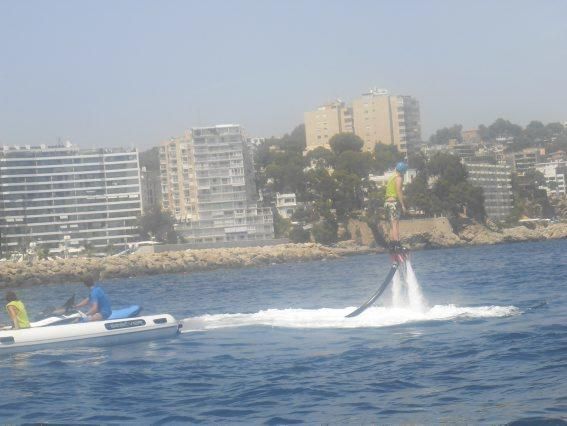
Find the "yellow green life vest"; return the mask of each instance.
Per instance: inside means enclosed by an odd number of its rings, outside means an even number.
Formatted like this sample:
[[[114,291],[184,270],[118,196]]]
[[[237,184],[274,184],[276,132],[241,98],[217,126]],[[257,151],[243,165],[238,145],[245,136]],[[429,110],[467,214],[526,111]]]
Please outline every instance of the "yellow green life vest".
[[[391,177],[390,177],[387,183],[385,196],[386,200],[390,199],[394,199],[398,200],[398,195],[396,185],[397,172]]]
[[[16,308],[17,312],[16,318],[19,328],[29,328],[30,324],[24,304],[20,301],[19,300],[10,302],[6,305],[6,310],[10,306],[12,306]]]

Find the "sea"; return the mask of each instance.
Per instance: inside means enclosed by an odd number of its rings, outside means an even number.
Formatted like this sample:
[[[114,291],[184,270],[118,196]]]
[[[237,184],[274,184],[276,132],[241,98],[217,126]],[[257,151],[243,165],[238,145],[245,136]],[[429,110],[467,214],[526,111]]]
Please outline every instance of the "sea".
[[[170,313],[184,325],[179,337],[102,348],[77,346],[69,349],[50,349],[0,356],[0,423],[181,424],[535,424],[561,424],[567,421],[567,240],[423,251],[413,253],[408,265],[373,306],[355,318],[344,317],[375,293],[391,265],[387,254],[360,255],[334,260],[271,265],[262,267],[108,280],[100,282],[115,307],[140,303],[145,314]],[[50,306],[58,306],[74,293],[78,299],[87,295],[87,290],[80,282],[16,289],[31,315]],[[7,316],[2,312],[0,322],[7,323]]]

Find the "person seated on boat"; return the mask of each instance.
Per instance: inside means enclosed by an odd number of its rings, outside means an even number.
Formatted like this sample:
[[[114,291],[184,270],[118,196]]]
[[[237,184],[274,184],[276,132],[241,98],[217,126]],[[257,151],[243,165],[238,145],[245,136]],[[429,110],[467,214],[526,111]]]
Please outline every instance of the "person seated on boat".
[[[7,291],[5,298],[7,303],[6,308],[11,319],[13,324],[13,329],[18,329],[29,328],[30,324],[25,306],[22,301],[19,300],[16,294],[12,291]]]
[[[110,301],[101,287],[95,284],[93,277],[89,276],[82,281],[90,290],[89,296],[76,305],[75,308],[79,308],[90,304],[90,307],[86,314],[86,321],[98,321],[107,319],[112,313]]]

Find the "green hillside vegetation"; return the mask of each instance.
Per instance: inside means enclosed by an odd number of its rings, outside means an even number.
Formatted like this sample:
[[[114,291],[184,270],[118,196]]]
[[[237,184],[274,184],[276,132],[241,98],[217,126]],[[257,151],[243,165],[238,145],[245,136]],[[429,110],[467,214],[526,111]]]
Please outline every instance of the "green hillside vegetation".
[[[298,210],[290,220],[276,216],[276,236],[290,238],[295,241],[306,241],[307,235],[304,226],[310,223],[312,237],[318,242],[328,244],[338,241],[338,228],[344,228],[350,218],[365,220],[376,231],[383,217],[384,192],[369,180],[369,174],[379,175],[392,168],[404,157],[395,147],[377,144],[373,152],[362,151],[363,142],[358,136],[348,133],[335,135],[330,141],[330,150],[320,147],[303,155],[305,144],[304,126],[298,126],[295,130],[281,138],[268,138],[257,150],[255,156],[258,189],[262,191],[265,205],[273,205],[276,193],[295,192],[298,201],[306,205]],[[429,161],[420,156],[410,157],[410,164],[419,170],[417,179],[407,187],[408,206],[422,211],[427,215],[441,215],[454,216],[465,213],[479,220],[485,219],[482,190],[473,186],[466,181],[466,171],[457,157],[439,153]]]
[[[516,152],[529,147],[545,148],[549,152],[554,152],[560,150],[567,151],[567,129],[562,124],[557,122],[545,124],[539,121],[531,121],[525,128],[502,118],[499,118],[491,124],[487,126],[481,124],[477,129],[481,140],[488,143],[496,143],[501,141],[506,143],[508,152]],[[463,125],[457,124],[450,127],[439,129],[429,138],[429,143],[435,145],[446,145],[452,139],[462,143],[463,140],[461,132],[463,129]]]

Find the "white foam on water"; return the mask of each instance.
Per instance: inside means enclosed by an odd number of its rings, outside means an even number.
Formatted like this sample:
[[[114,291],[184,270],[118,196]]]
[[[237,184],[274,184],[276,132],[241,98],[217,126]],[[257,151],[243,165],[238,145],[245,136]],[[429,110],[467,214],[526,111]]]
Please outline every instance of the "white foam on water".
[[[453,305],[436,305],[430,308],[422,292],[411,263],[408,261],[395,273],[391,287],[390,301],[386,297],[386,306],[372,306],[358,316],[351,318],[345,318],[347,314],[353,312],[357,307],[309,309],[267,309],[254,313],[218,314],[187,318],[183,320],[182,332],[198,331],[230,327],[257,326],[257,325],[288,328],[303,328],[307,329],[328,328],[344,328],[385,327],[415,322],[432,321],[445,321],[460,318],[484,318],[503,317],[520,314],[520,310],[513,306],[496,306],[460,307]]]
[[[345,318],[346,315],[353,311],[357,307],[349,307],[338,309],[327,308],[315,309],[269,309],[247,314],[224,314],[206,315],[188,318],[182,320],[183,325],[182,332],[199,331],[230,327],[259,326],[257,325],[287,328],[302,328],[306,329],[341,328],[385,327],[415,322],[432,321],[444,321],[458,319],[490,318],[511,316],[519,314],[520,310],[513,306],[495,306],[461,307],[453,305],[437,305],[423,312],[417,311],[407,308],[370,307],[359,316],[352,318]]]

